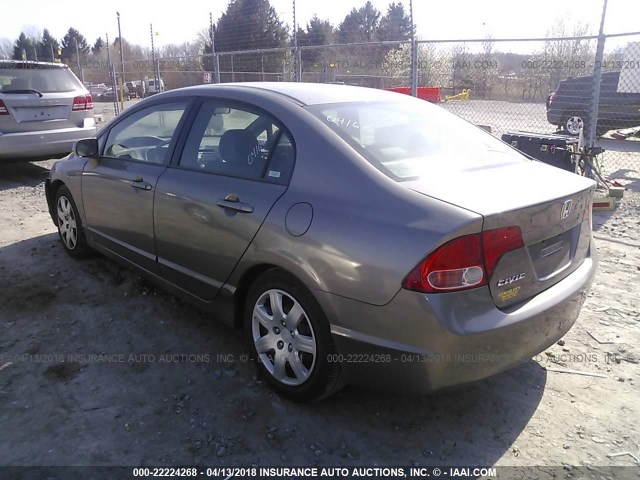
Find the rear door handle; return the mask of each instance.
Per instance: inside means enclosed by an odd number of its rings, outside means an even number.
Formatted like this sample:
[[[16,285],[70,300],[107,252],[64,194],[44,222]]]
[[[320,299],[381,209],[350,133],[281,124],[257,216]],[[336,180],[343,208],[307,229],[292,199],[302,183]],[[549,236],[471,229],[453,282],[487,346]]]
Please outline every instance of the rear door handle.
[[[151,190],[152,188],[151,184],[144,182],[142,176],[130,181],[130,186],[134,188],[145,190]]]
[[[242,213],[251,213],[255,210],[253,206],[245,203],[240,202],[238,195],[233,193],[228,195],[223,199],[220,199],[217,201],[217,205],[223,208],[236,211]]]

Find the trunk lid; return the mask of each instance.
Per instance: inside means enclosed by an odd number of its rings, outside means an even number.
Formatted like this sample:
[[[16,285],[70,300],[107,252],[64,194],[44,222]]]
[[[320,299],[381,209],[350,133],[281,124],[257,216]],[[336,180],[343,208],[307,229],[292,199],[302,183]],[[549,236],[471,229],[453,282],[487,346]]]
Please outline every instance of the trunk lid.
[[[484,217],[483,231],[514,226],[520,227],[525,246],[502,255],[488,281],[493,301],[501,309],[532,297],[563,279],[581,265],[588,255],[591,236],[590,213],[595,183],[583,177],[534,161],[518,160],[462,170],[450,166],[459,162],[440,162],[437,175],[404,182],[408,188],[475,212]],[[451,182],[435,181],[447,177]]]

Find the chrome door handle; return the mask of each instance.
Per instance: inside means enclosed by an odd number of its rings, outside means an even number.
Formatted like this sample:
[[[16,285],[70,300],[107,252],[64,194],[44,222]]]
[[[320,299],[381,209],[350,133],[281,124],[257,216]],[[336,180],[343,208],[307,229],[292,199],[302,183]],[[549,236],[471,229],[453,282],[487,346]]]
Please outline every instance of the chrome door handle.
[[[151,184],[144,182],[142,178],[137,178],[129,182],[131,187],[144,190],[151,190],[152,188]]]
[[[240,200],[237,194],[228,194],[224,199],[220,199],[217,201],[217,205],[223,208],[236,211],[242,213],[251,213],[254,211],[254,207],[248,204],[240,202]]]

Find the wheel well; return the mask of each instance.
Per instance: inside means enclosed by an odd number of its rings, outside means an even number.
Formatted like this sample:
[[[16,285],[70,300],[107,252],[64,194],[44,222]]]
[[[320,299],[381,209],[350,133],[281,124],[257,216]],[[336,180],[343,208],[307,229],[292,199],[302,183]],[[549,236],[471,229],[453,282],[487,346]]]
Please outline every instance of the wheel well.
[[[249,268],[242,276],[234,294],[234,315],[233,324],[234,328],[241,330],[243,326],[243,316],[246,297],[251,286],[260,275],[269,270],[280,268],[275,265],[269,264],[261,264]]]
[[[252,285],[258,277],[267,271],[272,270],[278,270],[288,275],[299,282],[303,287],[308,288],[301,280],[286,269],[276,265],[270,264],[259,264],[248,269],[242,276],[239,282],[234,295],[233,307],[233,327],[239,330],[243,330],[243,317],[245,304],[247,295]]]
[[[60,180],[54,180],[51,184],[49,188],[50,188],[50,196],[49,194],[50,201],[49,208],[52,215],[55,215],[55,204],[56,196],[57,192],[60,187],[66,185]]]

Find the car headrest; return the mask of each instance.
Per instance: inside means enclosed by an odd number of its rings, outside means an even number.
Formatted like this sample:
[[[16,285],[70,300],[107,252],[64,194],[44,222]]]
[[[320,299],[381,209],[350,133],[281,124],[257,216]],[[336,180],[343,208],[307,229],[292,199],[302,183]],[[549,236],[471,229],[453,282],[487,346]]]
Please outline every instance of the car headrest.
[[[12,79],[10,84],[8,88],[6,89],[11,90],[21,90],[28,89],[29,85],[26,79],[22,78],[14,78],[16,79]]]
[[[235,166],[242,167],[253,165],[259,157],[259,151],[257,139],[250,131],[242,129],[233,129],[225,132],[220,139],[219,148],[220,155],[224,161]]]

